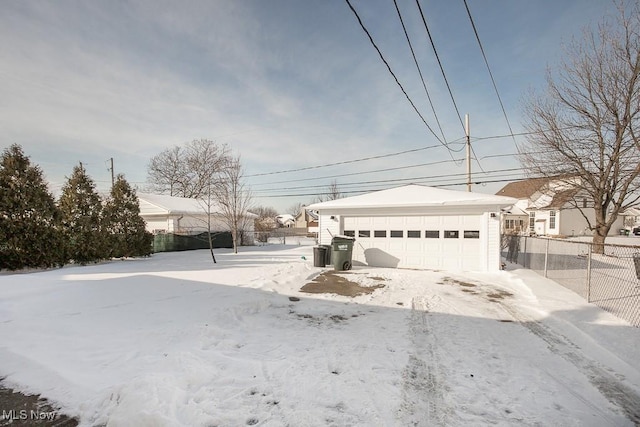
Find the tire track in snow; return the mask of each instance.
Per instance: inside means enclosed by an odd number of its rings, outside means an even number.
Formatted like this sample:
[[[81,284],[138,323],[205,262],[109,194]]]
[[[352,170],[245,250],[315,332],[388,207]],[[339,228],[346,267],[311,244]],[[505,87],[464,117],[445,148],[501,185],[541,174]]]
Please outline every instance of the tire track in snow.
[[[579,353],[579,347],[565,336],[555,332],[542,323],[525,315],[509,304],[502,301],[498,304],[517,321],[535,335],[545,342],[551,352],[563,358],[578,368],[609,402],[618,407],[627,418],[636,425],[640,425],[640,396],[635,390],[624,383],[598,363]],[[606,414],[586,399],[580,395],[568,385],[561,382],[557,376],[552,376],[555,380],[564,386],[570,393],[590,407],[594,408],[606,418]]]
[[[451,410],[447,406],[444,399],[445,389],[443,368],[439,360],[435,339],[428,313],[437,300],[420,296],[412,298],[412,306],[409,321],[409,332],[413,350],[409,357],[408,363],[403,372],[403,388],[402,393],[403,401],[399,413],[404,425],[419,426],[446,426]]]

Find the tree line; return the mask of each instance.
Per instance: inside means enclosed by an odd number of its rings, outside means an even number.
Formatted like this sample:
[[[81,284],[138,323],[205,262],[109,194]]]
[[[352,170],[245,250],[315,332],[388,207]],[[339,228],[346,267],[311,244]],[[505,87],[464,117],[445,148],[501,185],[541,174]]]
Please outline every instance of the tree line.
[[[60,266],[69,263],[85,264],[116,257],[149,256],[152,251],[153,236],[145,230],[144,220],[140,216],[139,204],[135,191],[122,175],[118,175],[108,197],[103,200],[97,192],[95,184],[81,165],[75,167],[63,187],[61,195],[57,201],[49,190],[39,166],[32,163],[20,145],[14,144],[3,151],[0,161],[0,270],[15,270],[27,268],[46,268]]]

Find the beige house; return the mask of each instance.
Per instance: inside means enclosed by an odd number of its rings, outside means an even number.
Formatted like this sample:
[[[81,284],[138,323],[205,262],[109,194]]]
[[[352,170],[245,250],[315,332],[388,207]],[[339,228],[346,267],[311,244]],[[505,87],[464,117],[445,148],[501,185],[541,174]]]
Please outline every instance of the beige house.
[[[580,236],[592,234],[585,216],[593,223],[595,216],[591,200],[580,190],[580,178],[576,177],[569,178],[535,178],[509,183],[495,194],[510,197],[517,199],[516,204],[502,212],[502,233],[519,233],[552,236]],[[610,231],[611,235],[618,234],[624,220],[620,217],[613,225]]]

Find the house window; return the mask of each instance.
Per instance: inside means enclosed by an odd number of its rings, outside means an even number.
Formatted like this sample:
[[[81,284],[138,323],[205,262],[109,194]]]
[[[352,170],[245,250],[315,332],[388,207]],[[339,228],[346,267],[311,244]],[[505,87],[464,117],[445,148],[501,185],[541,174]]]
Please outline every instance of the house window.
[[[345,236],[351,237],[355,237],[355,231],[353,230],[345,230],[344,233]]]
[[[465,230],[463,236],[464,238],[475,239],[479,239],[480,235],[480,234],[478,230]]]
[[[505,229],[508,230],[521,230],[523,226],[524,222],[523,220],[507,219],[505,221]]]
[[[425,233],[425,238],[439,238],[439,230],[426,230]]]
[[[587,207],[587,200],[588,199],[584,198],[582,200],[582,207],[585,208]]]
[[[550,215],[549,228],[551,229],[555,229],[556,227],[556,211],[550,211]]]
[[[386,230],[375,230],[374,233],[374,237],[377,238],[385,238],[386,236]]]
[[[358,237],[363,238],[369,238],[370,236],[370,230],[360,230],[358,233]]]
[[[390,237],[393,238],[403,238],[404,236],[404,232],[401,230],[391,230],[390,233]]]
[[[530,231],[534,232],[535,230],[535,212],[530,212],[529,217],[529,227]]]
[[[421,231],[419,230],[409,230],[407,233],[407,237],[410,238],[420,238],[421,236]]]
[[[455,230],[445,230],[444,233],[444,238],[447,239],[454,238],[458,238],[459,236],[459,231]]]

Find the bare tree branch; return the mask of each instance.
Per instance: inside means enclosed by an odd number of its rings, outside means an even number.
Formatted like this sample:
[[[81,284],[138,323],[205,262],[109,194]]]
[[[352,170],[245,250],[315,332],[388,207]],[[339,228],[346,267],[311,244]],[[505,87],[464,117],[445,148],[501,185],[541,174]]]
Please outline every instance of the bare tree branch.
[[[189,142],[183,146],[177,146],[163,151],[152,158],[148,166],[148,181],[152,191],[162,194],[167,194],[174,196],[193,198],[201,198],[206,197],[209,185],[215,185],[218,179],[218,175],[228,162],[230,154],[228,146],[224,144],[221,145],[209,140],[202,139]]]
[[[596,219],[588,224],[594,234],[594,243],[602,243],[620,212],[637,202],[640,185],[640,139],[635,130],[640,124],[640,3],[636,1],[631,4],[618,2],[618,16],[604,18],[597,27],[585,28],[583,38],[571,42],[565,49],[565,59],[555,74],[547,73],[547,91],[543,95],[530,97],[525,106],[527,121],[525,125],[530,134],[521,152],[537,152],[520,156],[521,163],[531,175],[559,178],[579,184],[579,197],[588,197]],[[584,206],[576,199],[574,204],[588,221]]]
[[[243,170],[241,165],[240,156],[229,160],[226,166],[222,171],[219,182],[213,188],[214,197],[219,207],[221,216],[231,231],[233,240],[234,253],[237,253],[239,242],[241,238],[241,234],[253,220],[248,214],[252,204],[252,193],[243,180]]]

